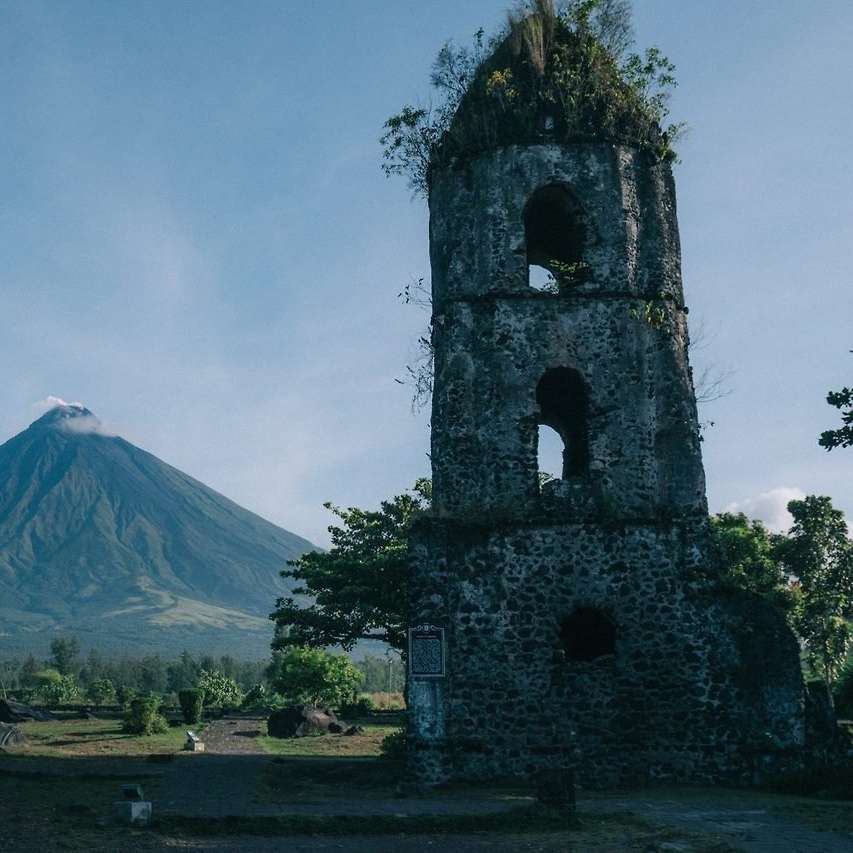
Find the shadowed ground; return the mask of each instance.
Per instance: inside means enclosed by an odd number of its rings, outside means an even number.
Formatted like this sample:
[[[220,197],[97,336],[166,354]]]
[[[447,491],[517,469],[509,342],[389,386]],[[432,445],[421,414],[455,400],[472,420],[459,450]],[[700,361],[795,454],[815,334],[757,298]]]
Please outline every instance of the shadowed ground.
[[[411,851],[555,853],[561,851],[725,853],[734,850],[761,853],[847,853],[853,850],[853,816],[850,804],[754,792],[713,789],[661,789],[580,796],[577,824],[536,810],[529,788],[514,786],[458,787],[424,796],[400,798],[393,795],[401,767],[375,758],[377,735],[345,739],[341,736],[287,743],[288,750],[303,749],[303,756],[270,754],[262,720],[226,719],[211,723],[203,732],[207,753],[174,753],[174,734],[154,742],[163,751],[150,755],[86,754],[71,722],[49,742],[0,756],[0,849],[31,853],[54,850],[117,850],[272,851],[286,848],[293,851]],[[139,781],[154,804],[155,825],[145,831],[113,826],[106,819],[123,782]],[[116,739],[89,721],[91,747]],[[317,757],[316,750],[331,750],[339,738],[342,757]]]

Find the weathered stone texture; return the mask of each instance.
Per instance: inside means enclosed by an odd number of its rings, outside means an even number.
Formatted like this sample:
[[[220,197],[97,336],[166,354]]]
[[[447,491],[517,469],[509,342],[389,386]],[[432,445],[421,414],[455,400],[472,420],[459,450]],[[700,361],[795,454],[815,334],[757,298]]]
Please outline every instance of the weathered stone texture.
[[[693,543],[702,532],[683,524],[605,526],[592,524],[508,528],[494,532],[427,521],[414,535],[415,585],[423,596],[414,602],[417,612],[433,624],[449,626],[449,678],[428,685],[436,695],[431,705],[444,705],[440,725],[419,726],[419,701],[414,701],[415,745],[433,765],[438,754],[441,778],[496,776],[525,773],[564,761],[565,749],[579,749],[578,776],[586,784],[655,778],[702,780],[749,777],[754,755],[795,749],[803,744],[803,696],[796,643],[783,619],[747,593],[718,596],[690,577]],[[601,608],[617,627],[614,653],[588,662],[566,661],[560,645],[560,621],[578,608]]]
[[[511,146],[451,165],[432,176],[430,233],[433,276],[435,379],[432,426],[433,514],[412,530],[411,622],[443,626],[447,637],[447,677],[409,682],[410,765],[421,782],[493,777],[572,765],[584,784],[667,778],[683,780],[749,779],[757,768],[787,761],[805,744],[804,695],[796,641],[781,616],[757,597],[716,588],[707,555],[707,509],[695,402],[688,359],[673,181],[668,167],[627,147],[589,144]],[[579,203],[586,273],[581,282],[556,294],[529,288],[524,207],[535,191],[548,186],[564,187]],[[557,368],[581,377],[585,396],[583,470],[540,486],[537,458],[538,425],[547,423],[536,391],[544,374]],[[588,660],[568,657],[567,631],[595,632],[594,619],[613,632],[612,647]],[[643,307],[659,309],[655,323],[644,320]]]

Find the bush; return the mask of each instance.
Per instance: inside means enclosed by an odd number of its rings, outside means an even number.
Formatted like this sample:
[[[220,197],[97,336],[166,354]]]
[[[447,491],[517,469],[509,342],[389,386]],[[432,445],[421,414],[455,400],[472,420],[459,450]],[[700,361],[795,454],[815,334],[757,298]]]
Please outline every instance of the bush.
[[[204,689],[196,688],[187,688],[179,691],[178,698],[182,711],[184,722],[188,724],[197,724],[201,719],[205,695]]]
[[[401,760],[405,759],[407,752],[407,729],[404,727],[397,731],[386,736],[382,741],[380,745],[380,757],[389,760]]]
[[[266,690],[262,683],[258,683],[251,688],[245,696],[242,703],[241,708],[245,710],[260,710],[269,707],[271,701],[271,697]]]
[[[116,692],[112,683],[109,679],[103,678],[94,681],[90,684],[87,691],[87,695],[90,701],[97,705],[104,705],[113,702],[116,698]]]
[[[116,690],[116,696],[119,703],[121,705],[127,710],[129,707],[133,699],[137,697],[138,692],[135,688],[125,685],[121,685]]]
[[[36,693],[47,705],[52,706],[70,704],[80,699],[80,690],[74,675],[61,675],[57,670],[47,669],[33,675],[37,685]]]
[[[230,706],[239,706],[243,699],[243,693],[236,681],[220,672],[211,670],[201,670],[198,681],[197,687],[203,691],[208,705],[217,707]]]
[[[365,717],[376,708],[370,696],[365,695],[361,695],[353,701],[344,703],[340,706],[340,713],[344,718],[351,717]]]
[[[168,723],[159,713],[161,701],[158,697],[138,697],[131,699],[125,718],[123,727],[124,731],[130,734],[144,735],[161,734],[169,730]]]

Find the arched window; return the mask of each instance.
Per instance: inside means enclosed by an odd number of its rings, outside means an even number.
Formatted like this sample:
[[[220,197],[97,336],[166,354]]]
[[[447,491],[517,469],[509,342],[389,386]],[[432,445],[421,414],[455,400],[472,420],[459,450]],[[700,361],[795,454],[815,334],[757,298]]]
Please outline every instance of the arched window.
[[[592,608],[578,608],[562,622],[560,629],[560,640],[567,661],[591,661],[615,653],[616,635],[616,626],[605,612]]]
[[[524,211],[526,246],[530,286],[542,290],[575,284],[582,279],[585,268],[583,256],[585,234],[583,224],[581,207],[569,189],[561,184],[549,184],[535,191],[527,202]]]
[[[588,469],[587,419],[587,393],[581,376],[576,370],[561,367],[547,370],[537,385],[536,398],[539,408],[540,472],[552,474],[563,479],[586,476]],[[549,464],[541,452],[544,448],[542,425],[556,432],[562,443],[562,463],[551,471],[541,466]]]

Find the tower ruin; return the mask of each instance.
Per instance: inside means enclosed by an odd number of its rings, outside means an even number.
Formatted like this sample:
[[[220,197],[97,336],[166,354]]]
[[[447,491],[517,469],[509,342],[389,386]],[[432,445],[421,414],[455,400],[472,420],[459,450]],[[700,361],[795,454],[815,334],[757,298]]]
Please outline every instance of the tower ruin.
[[[747,778],[757,764],[796,752],[804,743],[804,690],[796,641],[781,615],[754,595],[720,588],[710,567],[707,508],[682,282],[674,184],[663,138],[632,105],[612,107],[598,101],[572,107],[556,96],[549,50],[568,56],[584,47],[576,32],[554,25],[536,61],[523,35],[512,32],[480,70],[433,162],[429,192],[435,370],[432,422],[433,509],[414,526],[411,539],[410,768],[425,783],[520,774],[574,762],[581,777],[599,784],[662,778],[701,781]],[[538,470],[539,433],[553,429],[563,446],[561,470]]]

